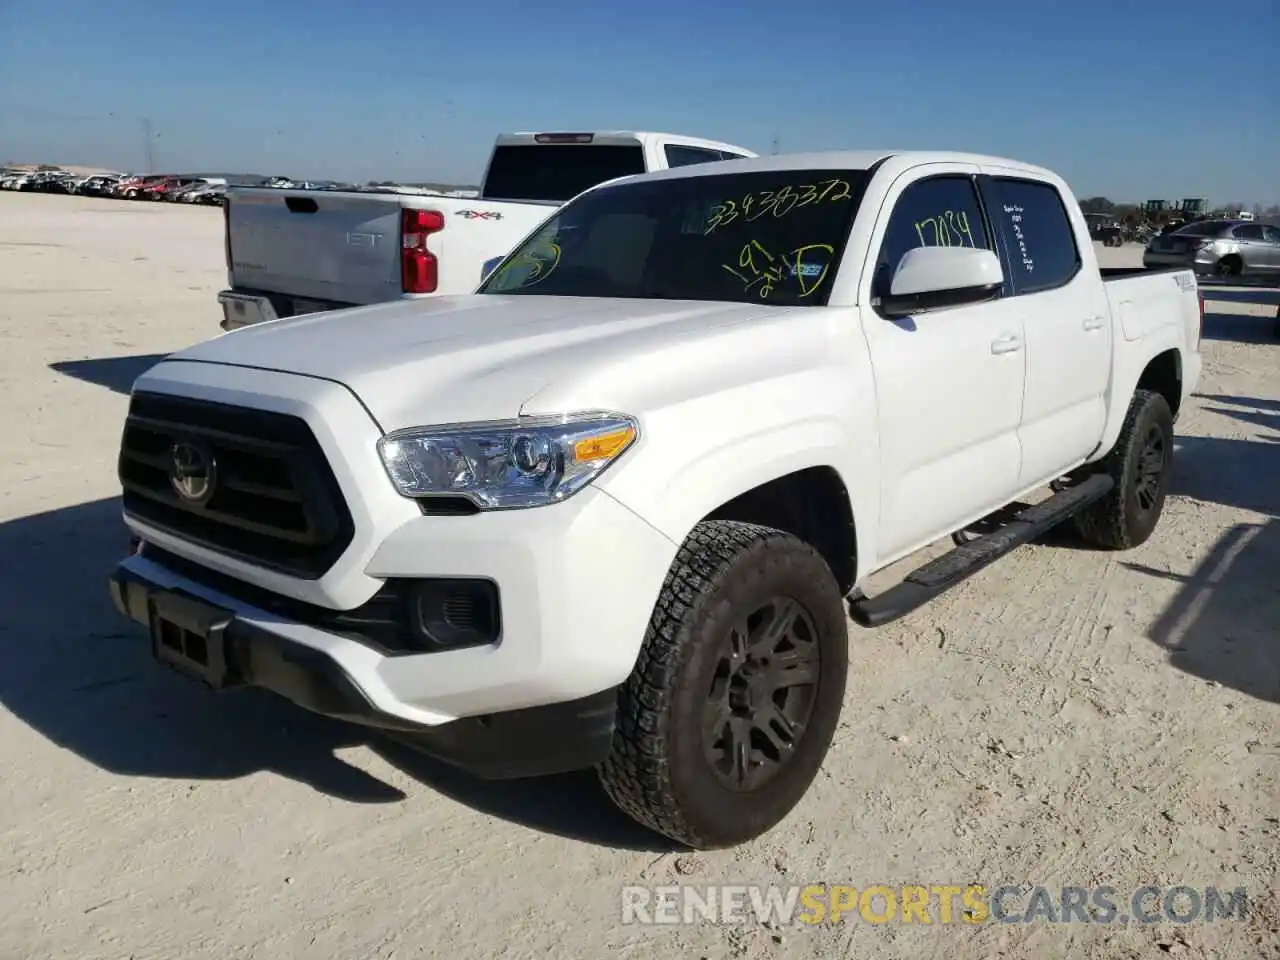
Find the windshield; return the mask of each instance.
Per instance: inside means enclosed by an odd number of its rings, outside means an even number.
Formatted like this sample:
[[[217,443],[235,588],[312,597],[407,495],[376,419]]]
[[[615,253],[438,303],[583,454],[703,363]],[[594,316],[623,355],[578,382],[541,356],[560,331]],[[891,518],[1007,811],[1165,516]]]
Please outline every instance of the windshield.
[[[514,251],[477,291],[483,294],[530,294],[593,297],[753,302],[784,306],[825,306],[844,245],[868,177],[866,171],[830,170],[785,170],[639,181],[599,188],[568,204]]]

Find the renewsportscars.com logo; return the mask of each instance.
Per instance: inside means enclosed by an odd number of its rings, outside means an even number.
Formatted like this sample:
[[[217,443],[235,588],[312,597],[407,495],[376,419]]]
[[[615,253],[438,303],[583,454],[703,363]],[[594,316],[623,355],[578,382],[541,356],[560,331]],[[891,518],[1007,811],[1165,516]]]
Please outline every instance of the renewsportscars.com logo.
[[[1244,921],[1248,914],[1248,899],[1245,889],[1220,890],[1212,886],[1145,886],[1125,894],[1113,886],[1004,885],[993,888],[981,884],[873,885],[862,888],[844,885],[813,884],[804,886],[724,885],[629,886],[622,888],[622,920],[624,924],[758,923],[777,926],[831,924],[855,919],[872,924],[1028,924],[1035,923],[1134,924],[1213,922],[1223,920]]]

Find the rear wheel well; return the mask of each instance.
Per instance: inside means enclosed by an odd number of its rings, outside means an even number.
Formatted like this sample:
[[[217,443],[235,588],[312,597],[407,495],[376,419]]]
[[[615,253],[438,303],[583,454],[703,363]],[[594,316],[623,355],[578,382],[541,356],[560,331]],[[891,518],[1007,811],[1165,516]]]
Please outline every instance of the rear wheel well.
[[[1182,396],[1181,360],[1178,351],[1171,349],[1154,357],[1145,368],[1136,386],[1136,390],[1148,390],[1159,394],[1165,398],[1172,413],[1177,416]]]
[[[838,473],[832,467],[811,467],[770,481],[743,493],[709,513],[704,520],[733,520],[757,524],[785,531],[810,544],[826,561],[843,593],[852,591],[856,575],[856,531],[848,492]]]

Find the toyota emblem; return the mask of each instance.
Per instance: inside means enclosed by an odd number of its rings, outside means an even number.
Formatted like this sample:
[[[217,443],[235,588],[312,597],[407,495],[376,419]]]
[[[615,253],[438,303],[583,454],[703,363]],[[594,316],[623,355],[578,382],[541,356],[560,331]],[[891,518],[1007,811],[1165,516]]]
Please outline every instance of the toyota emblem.
[[[212,453],[206,446],[195,441],[178,441],[171,446],[169,477],[172,488],[185,503],[198,506],[206,504],[213,496],[216,482],[216,463]]]

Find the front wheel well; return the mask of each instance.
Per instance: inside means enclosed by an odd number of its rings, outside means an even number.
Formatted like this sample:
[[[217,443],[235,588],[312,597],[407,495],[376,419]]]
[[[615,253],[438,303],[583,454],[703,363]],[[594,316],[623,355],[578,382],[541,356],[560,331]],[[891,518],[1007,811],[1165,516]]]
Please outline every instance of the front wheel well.
[[[762,525],[785,531],[810,544],[825,560],[844,594],[854,589],[856,574],[856,528],[847,488],[834,468],[823,466],[806,468],[764,483],[735,497],[708,514],[703,520],[731,520]]]
[[[1164,397],[1172,413],[1177,416],[1182,397],[1181,357],[1176,349],[1170,349],[1158,355],[1151,360],[1143,371],[1136,386],[1136,390],[1148,390],[1159,394]]]

